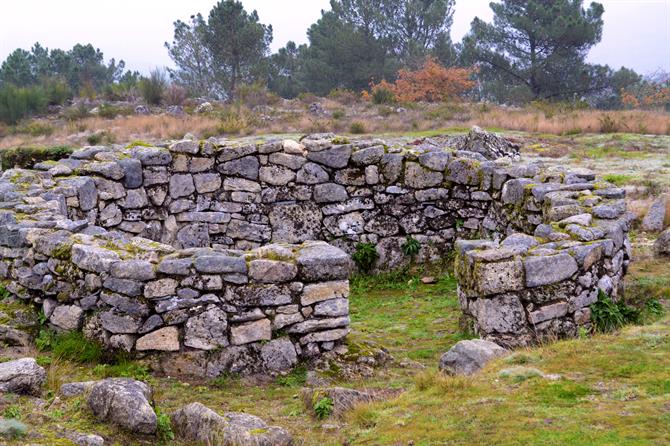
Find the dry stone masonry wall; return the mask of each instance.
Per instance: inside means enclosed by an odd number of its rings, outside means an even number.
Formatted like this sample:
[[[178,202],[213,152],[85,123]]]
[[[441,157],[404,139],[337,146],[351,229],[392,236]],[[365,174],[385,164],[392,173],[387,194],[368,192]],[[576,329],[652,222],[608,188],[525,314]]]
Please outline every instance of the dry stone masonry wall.
[[[410,261],[401,248],[409,235],[421,242],[417,262],[443,260],[456,245],[461,305],[481,335],[504,345],[525,345],[547,335],[575,335],[578,326],[589,323],[588,307],[602,290],[616,296],[630,256],[623,191],[582,170],[544,169],[540,165],[516,163],[519,148],[477,130],[458,141],[461,150],[451,150],[428,140],[393,146],[374,139],[352,141],[326,134],[308,136],[300,141],[183,140],[158,147],[85,147],[62,161],[37,164],[34,170],[11,169],[0,178],[0,274],[9,292],[40,305],[52,325],[62,330],[79,329],[111,347],[136,352],[170,351],[170,358],[184,357],[189,369],[213,376],[226,371],[260,371],[289,369],[300,357],[311,357],[334,348],[348,332],[348,276],[352,266],[349,257],[358,242],[375,243],[379,256],[374,269],[381,271],[402,267]],[[180,360],[169,359],[170,366],[179,366]],[[478,238],[487,240],[454,242]]]

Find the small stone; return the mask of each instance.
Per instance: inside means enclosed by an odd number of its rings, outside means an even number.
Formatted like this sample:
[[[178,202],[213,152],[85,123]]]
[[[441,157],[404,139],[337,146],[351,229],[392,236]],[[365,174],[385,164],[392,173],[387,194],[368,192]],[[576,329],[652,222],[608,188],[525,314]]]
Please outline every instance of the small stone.
[[[524,266],[526,274],[526,286],[533,287],[555,283],[568,279],[579,270],[577,263],[573,257],[566,253],[549,256],[539,256],[529,257],[524,260]]]
[[[170,177],[169,190],[170,196],[174,199],[176,198],[188,196],[195,192],[195,186],[193,180],[193,176],[189,174],[174,174]]]
[[[290,281],[296,277],[298,270],[296,265],[288,262],[262,259],[257,260],[252,260],[249,265],[249,276],[255,281],[261,283],[278,283]]]
[[[77,305],[61,305],[54,309],[49,319],[50,322],[62,330],[69,331],[78,330],[81,326],[83,314],[83,310]]]
[[[489,362],[505,355],[509,352],[496,344],[487,340],[477,339],[460,341],[451,348],[448,352],[444,353],[440,359],[439,367],[441,371],[451,375],[471,375],[477,372]]]
[[[234,326],[231,327],[231,343],[234,345],[240,345],[258,341],[270,340],[272,332],[271,327],[271,323],[269,319],[265,318],[260,320]]]
[[[159,329],[139,338],[136,343],[135,348],[139,351],[146,351],[150,350],[163,351],[180,351],[179,335],[179,331],[177,327],[171,326]]]
[[[176,289],[177,285],[177,281],[170,278],[166,278],[153,281],[147,282],[144,288],[144,296],[147,298],[152,298],[163,297],[175,294]]]

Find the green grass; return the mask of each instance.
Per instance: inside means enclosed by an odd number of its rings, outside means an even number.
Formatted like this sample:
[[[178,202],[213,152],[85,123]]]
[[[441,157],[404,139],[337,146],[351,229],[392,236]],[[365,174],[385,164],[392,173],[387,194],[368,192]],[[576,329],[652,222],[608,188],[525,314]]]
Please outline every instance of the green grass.
[[[30,397],[17,397],[0,407],[3,412],[13,405],[20,408],[21,420],[40,436],[31,439],[31,444],[68,445],[57,437],[55,426],[83,432],[95,432],[108,438],[110,444],[165,445],[183,446],[188,443],[170,439],[169,413],[196,400],[221,413],[228,411],[242,411],[262,417],[270,424],[287,428],[299,444],[309,446],[414,444],[419,445],[582,445],[586,446],[670,444],[670,316],[657,316],[650,325],[629,325],[615,332],[554,343],[531,349],[522,349],[487,366],[482,372],[471,377],[450,377],[437,372],[438,357],[465,336],[459,329],[460,312],[454,278],[448,274],[435,274],[439,281],[431,285],[422,284],[421,275],[404,271],[376,276],[352,277],[350,302],[353,331],[348,340],[349,356],[353,361],[384,345],[396,359],[370,376],[344,376],[339,373],[319,374],[333,379],[333,385],[357,388],[403,388],[405,393],[391,400],[358,406],[343,419],[318,419],[312,407],[305,407],[299,391],[306,382],[307,368],[301,365],[289,374],[261,382],[228,375],[210,381],[148,374],[148,363],[119,356],[108,364],[82,363],[48,350],[38,357],[49,373],[44,396],[50,404],[42,405]],[[54,397],[62,382],[97,379],[108,376],[129,376],[148,381],[153,387],[155,407],[160,408],[161,439],[137,437],[93,418],[84,397],[55,401]],[[639,261],[633,264],[627,289],[636,290],[628,305],[636,305],[636,295],[663,299],[668,297],[670,268],[667,262]],[[338,431],[323,429],[323,424],[338,424]],[[402,365],[408,358],[423,366]]]
[[[613,184],[617,186],[622,186],[628,184],[635,178],[631,175],[621,174],[608,174],[603,177],[604,180]]]

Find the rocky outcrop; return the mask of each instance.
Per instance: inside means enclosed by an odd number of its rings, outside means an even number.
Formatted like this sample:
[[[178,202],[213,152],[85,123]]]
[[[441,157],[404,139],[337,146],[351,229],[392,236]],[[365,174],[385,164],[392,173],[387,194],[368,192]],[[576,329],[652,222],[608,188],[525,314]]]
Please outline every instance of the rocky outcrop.
[[[226,413],[220,415],[200,403],[192,403],[177,411],[171,415],[172,426],[178,438],[186,441],[190,444],[196,444],[216,446],[288,446],[293,444],[291,435],[285,429],[274,426],[269,426],[262,419],[255,416],[243,413]]]
[[[460,341],[456,344],[447,352],[441,356],[439,364],[439,369],[444,372],[451,375],[470,375],[477,372],[489,362],[494,359],[504,356],[508,352],[496,343],[480,339]]]
[[[88,405],[96,418],[102,421],[113,423],[133,433],[152,434],[156,432],[157,424],[157,417],[151,405],[152,397],[152,392],[149,386],[142,382],[127,378],[109,378],[99,382],[93,386],[88,397]]]
[[[42,387],[46,379],[46,373],[45,369],[38,365],[34,358],[21,358],[23,359],[14,360],[0,363],[0,393],[12,393],[25,394],[37,396],[41,393]]]

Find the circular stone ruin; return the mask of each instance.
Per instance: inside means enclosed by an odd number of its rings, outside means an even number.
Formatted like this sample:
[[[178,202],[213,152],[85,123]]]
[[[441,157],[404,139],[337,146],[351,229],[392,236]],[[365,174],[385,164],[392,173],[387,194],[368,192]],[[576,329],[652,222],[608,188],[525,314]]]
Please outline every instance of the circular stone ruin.
[[[348,278],[353,268],[349,257],[358,242],[374,243],[379,255],[373,270],[384,271],[403,267],[411,261],[401,250],[409,235],[422,244],[415,261],[428,262],[444,259],[456,247],[460,305],[479,335],[507,346],[528,345],[541,339],[574,335],[591,320],[588,306],[596,300],[600,289],[616,298],[631,254],[626,233],[631,219],[626,212],[623,190],[597,180],[590,172],[518,163],[518,148],[504,143],[491,149],[497,138],[483,138],[480,131],[459,140],[455,150],[430,140],[392,147],[377,139],[351,141],[329,134],[311,135],[300,141],[183,140],[154,147],[86,147],[59,161],[36,164],[33,170],[10,169],[0,178],[0,277],[11,294],[40,306],[51,325],[60,330],[78,330],[109,347],[155,358],[168,370],[214,376],[228,371],[250,373],[288,370],[299,361],[335,349],[349,331]]]

